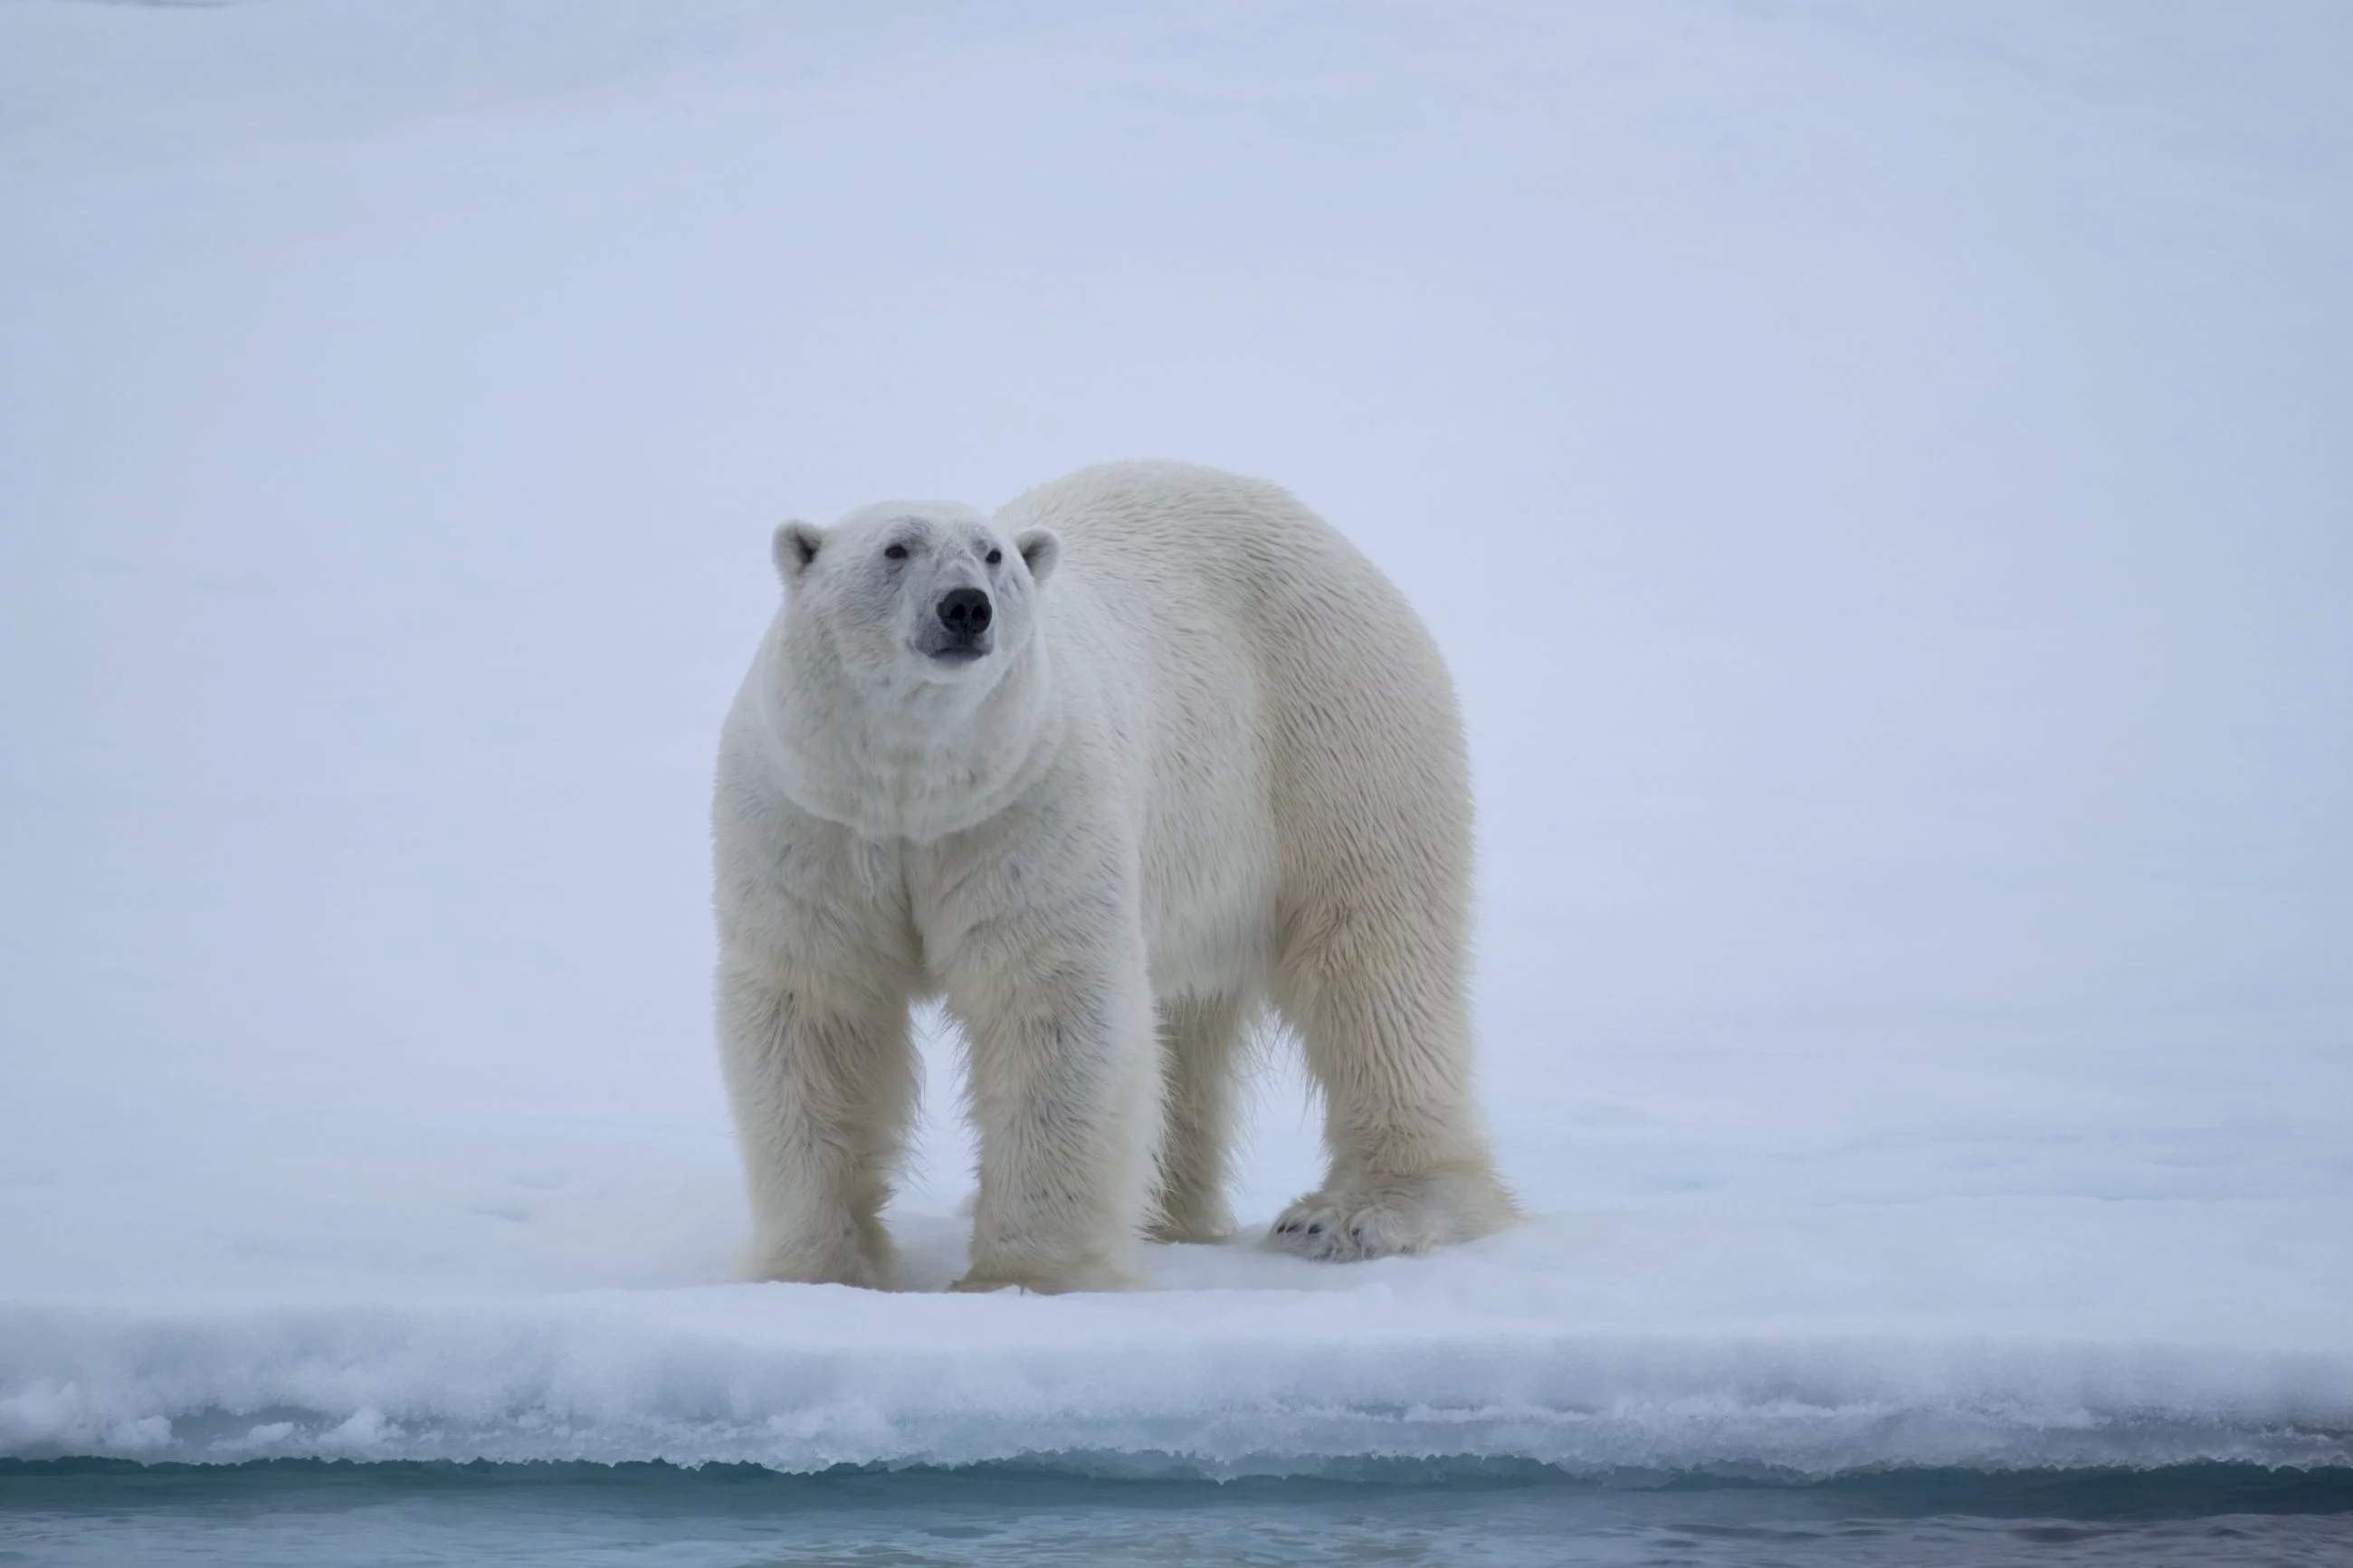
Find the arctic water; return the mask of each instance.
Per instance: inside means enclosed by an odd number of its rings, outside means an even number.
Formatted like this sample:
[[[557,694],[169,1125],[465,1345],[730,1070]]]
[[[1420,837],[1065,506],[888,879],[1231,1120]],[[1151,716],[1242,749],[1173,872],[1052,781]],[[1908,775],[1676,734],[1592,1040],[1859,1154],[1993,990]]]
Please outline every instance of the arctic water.
[[[70,1459],[0,1462],[0,1563],[401,1565],[657,1562],[680,1568],[797,1563],[943,1564],[1099,1563],[1841,1564],[2335,1563],[2353,1552],[2353,1469],[2290,1470],[2213,1464],[2137,1470],[2010,1471],[1904,1470],[1805,1483],[1721,1477],[1571,1479],[1537,1466],[1405,1467],[1320,1479],[1202,1479],[1089,1475],[1016,1466],[781,1474],[753,1466],[266,1462],[224,1467]]]

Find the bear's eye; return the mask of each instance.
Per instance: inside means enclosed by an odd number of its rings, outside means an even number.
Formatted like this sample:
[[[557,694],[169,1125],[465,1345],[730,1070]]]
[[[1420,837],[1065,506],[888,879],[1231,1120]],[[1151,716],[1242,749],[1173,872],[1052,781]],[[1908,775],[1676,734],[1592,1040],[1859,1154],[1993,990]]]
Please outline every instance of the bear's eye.
[[[909,553],[905,545],[894,543],[887,547],[884,553],[887,558],[893,560],[905,560]]]
[[[987,553],[985,559],[987,563],[993,566],[1001,563],[1003,558],[1001,549],[992,548]]]

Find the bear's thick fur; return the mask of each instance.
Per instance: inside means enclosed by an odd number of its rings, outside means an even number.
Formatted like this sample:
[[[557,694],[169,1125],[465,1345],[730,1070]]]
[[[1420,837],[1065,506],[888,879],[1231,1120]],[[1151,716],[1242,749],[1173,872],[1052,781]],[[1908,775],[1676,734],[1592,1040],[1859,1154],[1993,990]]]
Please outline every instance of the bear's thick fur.
[[[1173,463],[1093,467],[1020,497],[992,519],[956,504],[881,503],[825,528],[787,522],[774,542],[786,595],[724,726],[714,798],[718,1037],[755,1222],[744,1271],[757,1279],[889,1285],[892,1254],[880,1215],[914,1107],[910,1005],[937,994],[965,1031],[980,1163],[967,1289],[1092,1289],[1132,1285],[1137,1239],[1213,1241],[1233,1232],[1224,1192],[1238,1053],[1250,1016],[1270,1004],[1300,1041],[1324,1102],[1328,1177],[1276,1221],[1271,1244],[1324,1259],[1414,1252],[1493,1232],[1513,1215],[1479,1126],[1465,991],[1471,812],[1462,734],[1450,680],[1430,637],[1391,584],[1339,534],[1272,485]]]

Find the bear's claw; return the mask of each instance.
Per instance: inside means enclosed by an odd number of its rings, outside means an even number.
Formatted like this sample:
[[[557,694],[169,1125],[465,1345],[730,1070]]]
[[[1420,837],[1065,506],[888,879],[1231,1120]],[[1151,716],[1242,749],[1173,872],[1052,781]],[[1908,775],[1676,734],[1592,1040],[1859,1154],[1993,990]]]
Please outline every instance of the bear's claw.
[[[1350,1261],[1422,1253],[1493,1232],[1515,1217],[1509,1197],[1488,1177],[1445,1173],[1428,1176],[1383,1179],[1361,1188],[1328,1189],[1303,1196],[1280,1215],[1265,1239],[1269,1247],[1323,1261]]]

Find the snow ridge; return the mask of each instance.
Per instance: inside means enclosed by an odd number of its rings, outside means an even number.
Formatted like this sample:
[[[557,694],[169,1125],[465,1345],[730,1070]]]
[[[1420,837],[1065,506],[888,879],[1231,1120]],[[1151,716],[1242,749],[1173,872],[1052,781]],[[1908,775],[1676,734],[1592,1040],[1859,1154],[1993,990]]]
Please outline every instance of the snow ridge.
[[[1239,1475],[1318,1474],[1368,1460],[1525,1459],[1577,1472],[1767,1470],[1810,1477],[1894,1465],[2003,1468],[2235,1461],[2301,1466],[2353,1464],[2353,1354],[2171,1344],[1776,1333],[1752,1336],[1562,1332],[1528,1321],[1448,1333],[1403,1311],[1335,1314],[1326,1292],[1263,1292],[1250,1306],[1192,1291],[1113,1301],[876,1297],[828,1288],[596,1293],[387,1307],[37,1308],[0,1310],[0,1455],[221,1461],[262,1458],[745,1462],[797,1473],[842,1464],[947,1465],[1029,1458],[1078,1469]]]

